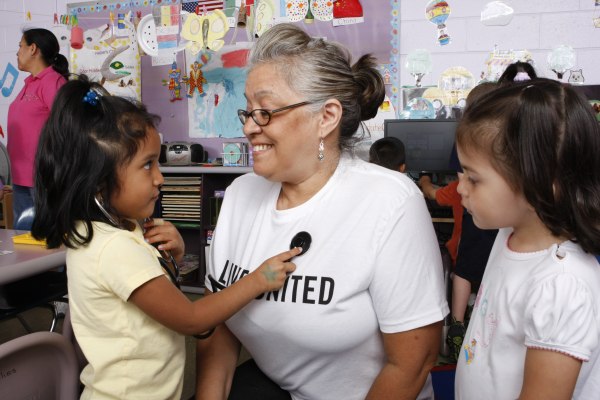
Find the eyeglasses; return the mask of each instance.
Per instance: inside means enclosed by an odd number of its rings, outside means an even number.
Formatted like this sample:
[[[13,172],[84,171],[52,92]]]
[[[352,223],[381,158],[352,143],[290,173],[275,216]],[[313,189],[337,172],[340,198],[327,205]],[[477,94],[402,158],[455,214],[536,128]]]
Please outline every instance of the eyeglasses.
[[[249,111],[239,109],[237,113],[242,125],[245,125],[249,117],[252,117],[253,121],[259,126],[266,126],[270,121],[273,115],[274,114],[282,111],[299,107],[305,105],[313,103],[312,101],[305,101],[303,102],[297,103],[273,110],[260,109],[256,109]]]

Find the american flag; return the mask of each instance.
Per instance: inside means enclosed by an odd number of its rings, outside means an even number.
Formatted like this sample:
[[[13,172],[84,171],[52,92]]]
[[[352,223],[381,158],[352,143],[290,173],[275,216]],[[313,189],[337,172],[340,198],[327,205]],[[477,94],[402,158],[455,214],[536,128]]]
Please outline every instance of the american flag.
[[[207,11],[206,12],[218,9],[224,9],[224,0],[196,0],[194,1],[187,1],[182,3],[182,9],[188,12],[194,13],[198,10],[201,12]]]

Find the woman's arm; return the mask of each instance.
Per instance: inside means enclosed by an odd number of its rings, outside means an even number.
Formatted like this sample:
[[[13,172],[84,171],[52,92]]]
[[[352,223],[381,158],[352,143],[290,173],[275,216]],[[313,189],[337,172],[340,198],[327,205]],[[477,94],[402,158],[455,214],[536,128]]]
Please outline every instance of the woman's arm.
[[[382,334],[386,359],[384,366],[372,385],[367,396],[366,400],[394,400],[415,399],[421,390],[431,369],[435,364],[439,350],[439,345],[442,333],[442,321],[436,323],[404,332],[389,334]]]
[[[230,286],[212,295],[204,297],[194,302],[190,302],[164,275],[154,278],[137,288],[128,299],[145,313],[158,322],[175,331],[185,335],[200,334],[207,331],[220,324],[232,316],[259,295],[282,287],[289,273],[295,271],[295,265],[288,261],[302,251],[300,247],[279,254],[267,260],[257,269]]]
[[[526,353],[523,385],[519,399],[524,400],[571,400],[579,373],[581,367],[582,361],[565,354],[549,350],[545,350],[529,348]]]
[[[233,377],[238,360],[241,347],[239,340],[232,334],[225,324],[221,324],[216,328],[214,333],[207,339],[197,341],[197,368],[196,400],[211,400],[220,399],[225,400],[229,394]],[[212,293],[207,291],[208,295]]]

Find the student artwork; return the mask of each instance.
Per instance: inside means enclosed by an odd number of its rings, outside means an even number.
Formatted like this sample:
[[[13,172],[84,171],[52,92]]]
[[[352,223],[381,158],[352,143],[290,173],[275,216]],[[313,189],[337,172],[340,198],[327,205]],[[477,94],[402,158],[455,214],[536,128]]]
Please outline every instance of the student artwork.
[[[56,24],[49,28],[49,29],[54,35],[57,39],[59,44],[60,50],[59,52],[64,55],[68,56],[70,49],[71,32],[68,25],[60,23],[62,24]]]
[[[568,83],[578,85],[583,85],[585,81],[585,79],[582,72],[582,68],[577,70],[570,70],[570,74],[568,79]]]
[[[412,99],[408,102],[399,116],[400,119],[436,119],[436,110],[432,102],[425,98],[421,97],[417,97]]]
[[[445,1],[430,0],[426,6],[426,15],[428,20],[432,23],[437,25],[438,31],[438,43],[443,46],[450,43],[450,37],[446,31],[446,27],[445,23],[450,14],[451,9],[447,2]]]
[[[242,127],[237,116],[237,110],[246,108],[244,93],[246,74],[245,70],[247,55],[252,43],[239,43],[234,46],[226,45],[217,52],[194,54],[187,48],[185,56],[189,67],[186,75],[190,76],[195,62],[203,64],[201,68],[203,79],[202,89],[205,96],[196,95],[188,100],[189,135],[193,138],[210,138],[214,137],[231,138],[238,138],[243,136]]]
[[[190,67],[189,72],[188,70],[189,75],[184,77],[184,81],[188,86],[188,92],[187,97],[192,98],[196,90],[198,91],[198,95],[202,97],[207,95],[205,94],[203,86],[207,81],[204,77],[202,70],[204,64],[199,62],[200,61],[195,61]],[[204,59],[208,60],[205,55],[201,55]],[[218,104],[218,97],[217,95],[216,105]]]
[[[254,37],[259,37],[263,34],[275,24],[276,7],[273,0],[259,0],[255,6],[254,10],[252,14],[254,19],[254,23],[249,25],[254,25]]]
[[[83,46],[79,49],[71,48],[70,55],[70,67],[72,72],[76,74],[86,74],[93,80],[100,82],[111,94],[124,97],[135,98],[141,102],[141,66],[135,27],[131,21],[131,11],[121,21],[128,36],[118,38],[114,36],[110,24],[104,24],[97,27],[88,29],[83,32]]]
[[[435,111],[435,119],[444,119],[452,117],[450,106],[450,96],[443,90],[437,87],[429,87],[423,92],[421,96],[425,99],[429,100],[433,106]]]
[[[432,68],[432,62],[430,53],[425,49],[416,49],[408,54],[405,65],[408,71],[415,79],[415,86],[420,87],[423,76],[431,72]]]
[[[486,70],[482,72],[481,79],[487,81],[496,82],[505,70],[507,66],[515,62],[527,62],[533,64],[532,54],[527,50],[501,50],[496,47],[491,53],[490,51],[488,58],[485,62]]]
[[[174,61],[169,71],[168,79],[162,81],[163,86],[167,86],[170,94],[170,101],[174,102],[178,100],[182,100],[181,93],[181,86],[182,80],[181,71],[178,67],[176,62]]]
[[[182,37],[189,41],[186,48],[194,55],[203,50],[217,51],[221,49],[225,43],[223,39],[229,28],[227,18],[225,14],[222,10],[216,9],[203,15],[189,14],[185,20],[181,33]]]
[[[333,4],[333,26],[338,26],[355,24],[364,22],[363,8],[359,0],[335,0]]]
[[[509,24],[513,18],[514,12],[513,8],[509,6],[502,1],[493,1],[486,4],[485,8],[481,13],[481,21],[484,25],[489,26],[504,26]]]
[[[142,17],[137,25],[137,38],[139,46],[145,54],[155,57],[173,55],[178,52],[183,50],[187,44],[185,40],[180,40],[180,10],[179,6],[172,5],[170,6],[155,6],[152,13]]]
[[[350,2],[328,0],[286,0],[286,9],[285,14],[289,22],[297,22],[306,19],[310,19],[310,16],[320,21],[331,21],[334,17],[334,3],[348,3]],[[264,1],[265,0],[260,0],[259,6]],[[360,16],[362,16],[362,7]],[[356,3],[360,4],[357,0]]]
[[[561,80],[565,72],[570,69],[575,65],[576,60],[576,56],[574,52],[572,47],[564,45],[560,45],[556,47],[548,54],[547,59],[548,64],[551,70],[556,73],[558,79]]]
[[[593,23],[595,28],[600,28],[600,0],[595,0],[595,11],[593,19]]]
[[[445,70],[441,75],[438,82],[438,88],[444,91],[449,101],[449,106],[452,107],[456,106],[462,108],[465,106],[467,94],[474,85],[474,78],[470,71],[463,67],[459,66],[451,67]]]

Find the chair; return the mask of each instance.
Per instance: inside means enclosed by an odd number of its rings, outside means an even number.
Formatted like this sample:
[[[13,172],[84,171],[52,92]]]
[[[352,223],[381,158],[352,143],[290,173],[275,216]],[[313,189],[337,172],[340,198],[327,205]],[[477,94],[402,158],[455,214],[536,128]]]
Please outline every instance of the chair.
[[[10,340],[0,345],[0,399],[74,400],[78,398],[79,371],[76,356],[72,345],[67,339],[58,333],[48,332],[36,332]]]
[[[25,230],[30,231],[33,223],[34,216],[34,209],[35,208],[31,207],[24,210],[16,221],[14,221],[14,225],[13,229],[18,230]]]

